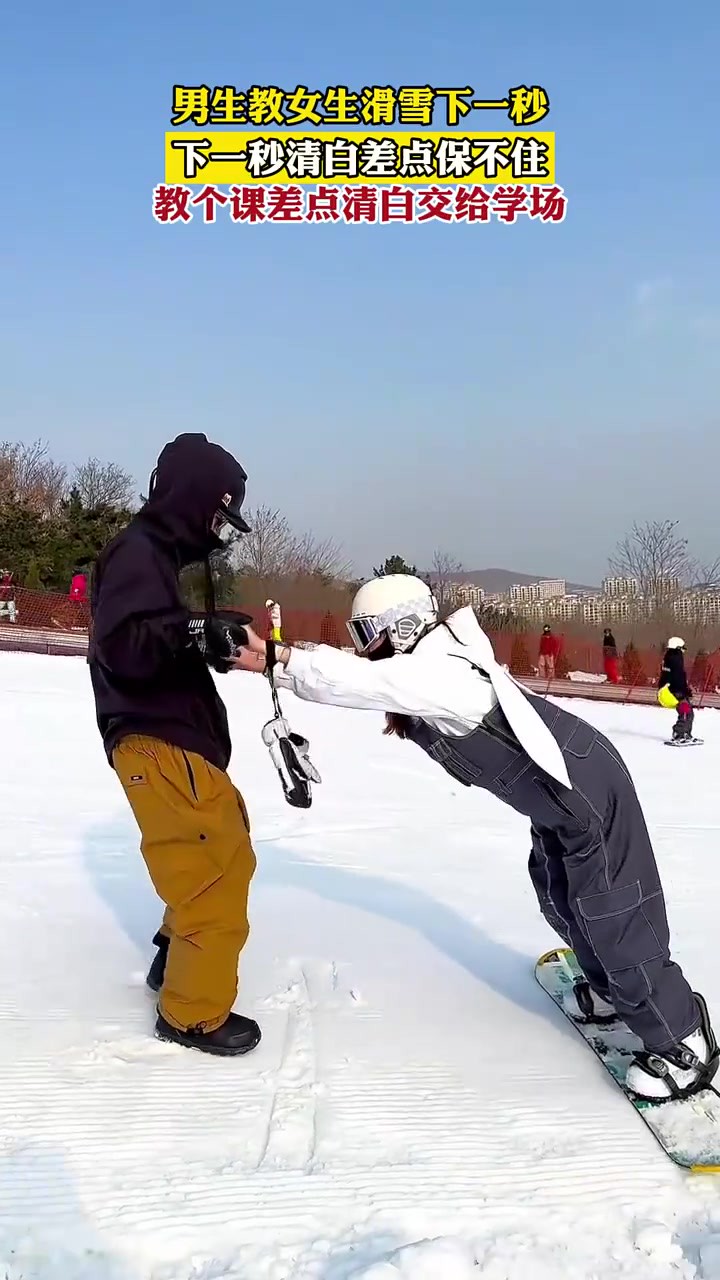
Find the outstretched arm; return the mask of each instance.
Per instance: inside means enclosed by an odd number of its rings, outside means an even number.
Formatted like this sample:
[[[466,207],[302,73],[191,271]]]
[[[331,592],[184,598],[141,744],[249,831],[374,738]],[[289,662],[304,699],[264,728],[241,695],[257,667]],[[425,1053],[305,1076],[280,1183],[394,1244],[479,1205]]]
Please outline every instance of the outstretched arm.
[[[367,660],[323,644],[311,650],[278,645],[276,649],[277,664],[273,674],[278,685],[289,689],[304,700],[349,708],[419,716],[426,718],[463,720],[469,724],[478,724],[494,705],[492,687],[469,662],[451,655],[436,655],[431,658],[414,655],[399,655],[376,661]],[[235,662],[238,669],[263,671],[266,663],[266,644],[248,628],[249,647],[242,650]]]

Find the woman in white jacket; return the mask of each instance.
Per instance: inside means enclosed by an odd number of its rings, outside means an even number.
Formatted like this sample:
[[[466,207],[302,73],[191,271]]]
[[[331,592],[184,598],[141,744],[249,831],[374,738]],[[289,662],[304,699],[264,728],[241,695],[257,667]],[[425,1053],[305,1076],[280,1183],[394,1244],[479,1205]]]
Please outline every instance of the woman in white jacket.
[[[575,988],[571,1012],[577,1019],[596,1023],[621,1017],[645,1045],[629,1066],[626,1086],[638,1096],[656,1100],[689,1095],[707,1086],[717,1071],[720,1055],[703,997],[691,990],[679,966],[670,959],[669,933],[661,881],[642,810],[626,765],[611,742],[582,719],[521,687],[495,659],[491,643],[468,606],[441,622],[431,589],[415,576],[389,575],[364,583],[355,598],[347,626],[359,656],[323,645],[309,651],[264,641],[248,628],[248,647],[239,651],[235,664],[241,670],[265,671],[271,664],[275,681],[304,700],[386,713],[386,732],[414,742],[463,785],[482,787],[531,820],[530,874],[544,917],[576,955],[586,977]]]

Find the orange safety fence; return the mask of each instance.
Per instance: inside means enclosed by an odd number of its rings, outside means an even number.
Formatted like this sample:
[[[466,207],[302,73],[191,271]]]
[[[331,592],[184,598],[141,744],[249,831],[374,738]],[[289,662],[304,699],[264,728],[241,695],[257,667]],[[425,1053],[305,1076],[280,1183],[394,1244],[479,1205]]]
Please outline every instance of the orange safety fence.
[[[581,696],[617,700],[654,701],[663,650],[633,647],[619,648],[615,670],[607,666],[602,646],[582,637],[562,636],[560,650],[552,668],[542,667],[539,655],[539,631],[514,632],[489,632],[498,661],[507,665],[514,676],[541,691],[572,693]],[[0,650],[23,649],[39,652],[85,653],[90,619],[88,602],[75,602],[67,594],[12,588],[0,591]],[[323,643],[338,647],[351,648],[344,617],[323,610],[308,611],[287,609],[283,611],[283,636],[289,643],[312,644]],[[720,649],[710,652],[687,653],[686,666],[696,706],[720,704]],[[265,633],[268,622],[263,611],[258,611],[255,627]]]
[[[89,603],[72,600],[67,594],[44,591],[35,591],[13,586],[8,588],[0,588],[0,625],[10,626],[15,625],[23,628],[65,631],[87,631],[89,626]]]

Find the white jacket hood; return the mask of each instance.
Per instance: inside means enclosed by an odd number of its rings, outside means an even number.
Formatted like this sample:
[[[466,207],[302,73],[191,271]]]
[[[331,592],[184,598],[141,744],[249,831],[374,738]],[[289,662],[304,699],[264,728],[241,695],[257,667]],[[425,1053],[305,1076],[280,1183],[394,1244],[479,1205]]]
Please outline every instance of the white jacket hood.
[[[480,626],[471,606],[464,606],[445,619],[453,637],[461,643],[454,651],[462,651],[466,657],[486,672],[496,698],[517,740],[533,761],[569,790],[572,786],[561,749],[545,723],[522,692],[522,687],[496,660],[490,639]],[[428,651],[436,646],[446,648],[450,638],[445,627],[441,624],[422,639],[415,652]]]

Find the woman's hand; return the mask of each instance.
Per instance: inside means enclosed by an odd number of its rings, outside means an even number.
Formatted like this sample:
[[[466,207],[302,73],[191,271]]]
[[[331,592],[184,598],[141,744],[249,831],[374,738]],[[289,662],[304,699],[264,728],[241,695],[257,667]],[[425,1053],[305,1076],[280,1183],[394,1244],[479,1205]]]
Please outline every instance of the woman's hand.
[[[257,651],[250,648],[243,647],[238,650],[235,655],[230,661],[232,669],[263,673],[266,668],[266,656],[264,652]]]
[[[246,626],[248,644],[238,649],[235,656],[232,660],[232,664],[235,669],[258,672],[264,672],[267,662],[267,643],[256,634],[250,626]],[[286,645],[276,645],[276,660],[285,664],[289,658],[290,650]]]
[[[267,658],[267,649],[266,642],[257,635],[250,626],[246,625],[244,629],[247,635],[247,644],[239,647],[232,660],[232,667],[236,669],[263,673],[265,669]]]

